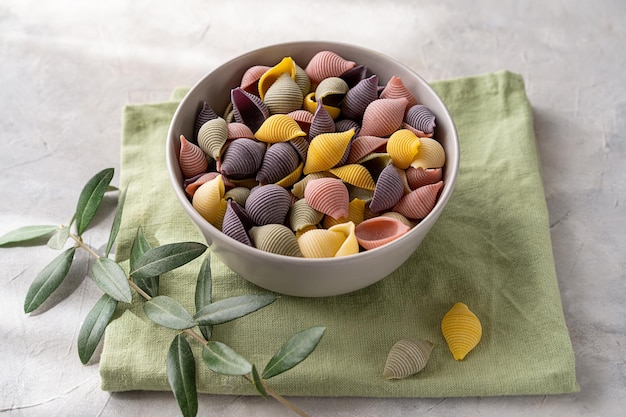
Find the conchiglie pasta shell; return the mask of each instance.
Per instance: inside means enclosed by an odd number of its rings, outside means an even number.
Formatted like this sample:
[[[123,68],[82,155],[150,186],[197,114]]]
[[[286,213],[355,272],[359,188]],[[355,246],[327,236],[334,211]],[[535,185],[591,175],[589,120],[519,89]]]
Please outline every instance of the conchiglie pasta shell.
[[[306,73],[313,83],[317,84],[324,79],[330,77],[337,77],[355,66],[355,62],[347,60],[335,53],[330,51],[322,51],[314,55],[305,68]]]
[[[374,190],[376,186],[372,177],[368,170],[360,164],[349,164],[334,168],[329,169],[329,172],[336,176],[344,182],[362,188],[369,190]]]
[[[357,65],[352,68],[344,72],[339,76],[346,82],[350,88],[354,88],[358,83],[367,77],[368,68],[363,65]]]
[[[265,94],[264,101],[269,110],[270,114],[285,114],[299,109],[302,107],[303,99],[303,95],[297,83],[291,78],[289,74],[285,73],[280,76],[269,88]]]
[[[404,184],[401,176],[396,167],[392,164],[390,164],[381,172],[377,180],[373,196],[370,205],[370,209],[374,212],[378,212],[392,208],[397,204],[404,195]]]
[[[428,138],[421,138],[419,150],[415,159],[410,164],[411,167],[416,168],[421,168],[425,169],[430,168],[441,168],[445,163],[446,156],[444,148],[439,142],[434,139]]]
[[[216,160],[220,159],[223,148],[228,136],[228,129],[226,121],[219,117],[218,118],[212,119],[203,124],[198,133],[198,144],[205,154]]]
[[[190,179],[186,180],[184,186],[186,192],[188,196],[192,197],[197,189],[203,184],[215,178],[220,174],[217,172],[209,172],[204,174],[203,174]]]
[[[477,316],[470,310],[466,304],[458,302],[444,315],[441,323],[442,333],[455,360],[463,360],[469,352],[477,346],[482,336],[482,326]]]
[[[297,239],[303,257],[308,258],[329,258],[334,257],[341,247],[345,239],[344,235],[339,232],[322,229],[312,229],[300,235]]]
[[[296,151],[300,157],[301,161],[306,161],[308,154],[309,142],[306,137],[302,136],[291,139],[287,143],[293,146]]]
[[[311,88],[311,82],[309,78],[303,68],[302,68],[296,64],[295,67],[295,82],[299,87],[303,96],[306,96],[310,92]]]
[[[245,124],[247,126],[255,133],[263,123],[269,116],[269,110],[266,104],[257,96],[249,93],[238,87],[231,90],[231,98],[233,117],[236,122]]]
[[[221,174],[215,178],[201,185],[195,192],[192,201],[192,205],[200,215],[215,227],[221,230],[222,223],[227,207],[227,202],[224,198],[225,189]]]
[[[400,379],[408,377],[417,373],[424,369],[428,362],[434,346],[433,342],[421,340],[410,340],[404,339],[395,343],[389,351],[384,368],[383,375],[385,379]]]
[[[367,78],[362,80],[347,92],[342,103],[342,114],[346,117],[355,120],[361,120],[368,105],[378,98],[378,78],[375,74]]]
[[[392,76],[380,94],[380,98],[386,99],[405,98],[408,100],[407,106],[417,105],[417,100],[413,94],[408,90],[399,77]]]
[[[406,171],[406,175],[407,181],[411,189],[413,190],[422,186],[436,183],[442,179],[442,168],[430,168],[426,169],[409,167]]]
[[[275,223],[278,224],[283,224],[285,220],[291,204],[291,197],[288,191],[278,185],[272,184],[268,184],[253,188],[246,202],[245,209],[253,223],[257,225],[263,225]]]
[[[302,131],[295,120],[284,114],[276,114],[268,117],[255,133],[255,136],[257,140],[267,143],[272,143],[285,142],[294,138],[302,136],[306,136],[306,132]]]
[[[357,225],[361,223],[364,219],[364,215],[366,202],[358,198],[355,198],[350,201],[349,206],[349,215],[345,218],[335,219],[330,216],[324,216],[322,224],[324,228],[328,229],[335,225],[342,223],[351,222]]]
[[[296,72],[295,63],[291,57],[284,57],[280,62],[273,67],[267,70],[260,78],[258,84],[259,97],[264,100],[267,91],[281,75],[287,73],[291,79],[295,79]]]
[[[233,179],[241,179],[253,177],[261,167],[264,157],[266,145],[253,139],[239,138],[231,141],[223,156],[220,167],[220,170],[224,176]]]
[[[366,156],[382,148],[384,149],[388,141],[388,138],[382,138],[374,136],[358,136],[351,142],[349,155],[347,161],[348,164],[356,163]]]
[[[308,134],[312,123],[313,117],[313,113],[307,110],[301,109],[287,113],[287,115],[296,121],[300,127],[301,130]]]
[[[443,182],[439,180],[439,182],[418,188],[407,194],[394,206],[392,211],[398,212],[410,219],[423,219],[431,212],[435,205],[438,197],[439,192],[443,186]]]
[[[298,242],[295,236],[291,230],[282,224],[270,224],[266,225],[253,227],[249,232],[254,244],[257,249],[276,254],[294,257],[302,257]]]
[[[305,199],[299,199],[292,205],[288,214],[289,227],[295,232],[302,230],[311,226],[315,226],[321,221],[324,216],[325,215],[309,206]]]
[[[252,225],[243,208],[238,203],[228,199],[227,207],[222,224],[222,232],[226,235],[236,240],[249,246],[252,246],[252,243],[247,232],[247,228],[252,227]]]
[[[197,142],[198,133],[202,125],[209,120],[217,118],[219,116],[215,112],[210,106],[207,102],[203,102],[202,107],[198,113],[195,120],[193,141]]]
[[[317,101],[315,99],[315,93],[313,92],[305,96],[303,103],[303,109],[312,113],[315,113],[318,105]],[[324,108],[333,119],[333,120],[338,118],[341,112],[340,108],[327,105],[323,104]]]
[[[355,232],[355,224],[350,221],[343,223],[334,225],[327,230],[339,233],[343,235],[343,242],[337,251],[335,252],[334,257],[338,257],[347,256],[359,253],[359,244],[356,237]]]
[[[337,132],[341,132],[351,130],[351,129],[355,131],[355,136],[357,136],[359,131],[360,131],[360,124],[357,122],[353,120],[347,119],[343,119],[335,122],[335,131]]]
[[[374,136],[385,137],[390,135],[394,132],[399,129],[403,122],[405,111],[408,101],[406,98],[400,98],[396,99],[378,99],[370,103],[364,111],[360,136]]]
[[[335,122],[326,109],[323,105],[322,101],[318,101],[316,110],[313,117],[310,127],[309,132],[309,139],[313,139],[320,134],[325,133],[335,133]]]
[[[307,185],[304,192],[304,198],[311,207],[336,219],[349,216],[349,195],[347,189],[341,180],[334,178],[322,178],[310,181]]]
[[[411,228],[418,224],[414,221],[409,220],[407,217],[397,212],[392,211],[388,211],[380,215],[383,217],[388,217],[393,218],[401,222],[407,226]]]
[[[304,192],[306,187],[309,182],[315,179],[330,177],[335,177],[327,171],[319,171],[321,172],[316,172],[305,175],[301,180],[293,184],[292,190],[292,194],[298,198],[304,198]]]
[[[342,132],[321,134],[315,137],[310,143],[308,151],[308,157],[305,163],[303,174],[308,174],[313,172],[324,171],[334,167],[340,162],[346,153],[351,139],[355,132],[351,130],[346,132]]]
[[[232,122],[227,124],[228,132],[227,139],[230,140],[239,138],[243,138],[254,139],[254,134],[250,128],[244,124],[236,122]]]
[[[400,129],[391,135],[387,143],[387,151],[392,160],[394,165],[401,169],[405,169],[409,167],[412,161],[414,161],[418,154],[421,144],[421,140],[412,132],[406,129]]]
[[[224,198],[227,200],[232,200],[238,203],[243,208],[247,199],[250,193],[250,189],[245,187],[238,186],[230,189],[225,192]]]
[[[190,178],[203,173],[208,169],[208,163],[205,154],[199,146],[195,145],[187,140],[184,135],[180,135],[181,146],[179,156],[179,164],[184,177],[185,178]]]
[[[435,126],[436,126],[434,113],[425,105],[413,105],[408,108],[405,118],[405,123],[412,127],[417,131],[422,132],[420,136],[432,136]]]
[[[376,248],[388,243],[398,238],[408,232],[410,228],[398,220],[393,218],[388,217],[378,216],[363,221],[356,227],[355,232],[358,242],[364,249],[368,250]]]
[[[338,77],[330,77],[322,80],[317,87],[315,91],[315,99],[317,102],[321,101],[330,106],[339,108],[349,88],[346,82],[342,79]]]
[[[300,162],[300,156],[294,147],[288,143],[284,142],[280,142],[271,145],[266,151],[259,169],[256,176],[256,180],[262,184],[275,183],[279,181],[294,171],[298,166]]]
[[[257,65],[247,69],[243,75],[240,83],[240,87],[244,90],[254,95],[258,95],[258,82],[262,75],[271,68],[268,66],[261,65]]]

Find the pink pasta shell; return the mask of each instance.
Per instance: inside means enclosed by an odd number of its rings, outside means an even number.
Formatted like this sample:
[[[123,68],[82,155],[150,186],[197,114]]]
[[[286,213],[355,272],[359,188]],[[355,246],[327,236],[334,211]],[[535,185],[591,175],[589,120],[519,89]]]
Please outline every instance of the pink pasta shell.
[[[398,98],[396,99],[378,99],[369,104],[365,110],[361,129],[359,133],[360,136],[374,136],[385,137],[390,135],[401,127],[404,117],[405,111],[408,101],[406,98]]]
[[[181,146],[179,156],[179,162],[184,178],[190,178],[203,173],[208,169],[208,162],[203,150],[198,146],[188,141],[184,135],[180,135]]]
[[[352,141],[350,147],[350,152],[346,163],[350,164],[355,163],[360,160],[367,155],[378,151],[386,145],[388,139],[375,136],[359,136]]]
[[[336,219],[348,217],[349,211],[349,194],[347,188],[340,179],[328,177],[312,180],[308,183],[304,191],[304,198],[309,206],[320,212],[328,215]]]
[[[408,100],[408,106],[418,105],[418,102],[414,95],[408,90],[399,77],[392,76],[380,94],[380,98],[387,99],[401,98],[403,97]]]
[[[199,175],[195,176],[195,177],[185,181],[184,187],[186,192],[189,197],[193,197],[196,190],[203,184],[217,177],[221,173],[217,172],[209,172]]]
[[[443,182],[439,180],[439,182],[418,188],[407,194],[393,207],[393,211],[398,212],[408,218],[417,220],[425,218],[432,210],[436,203],[439,192],[443,186]]]
[[[412,190],[416,189],[423,186],[436,183],[442,179],[442,168],[430,168],[426,169],[409,167],[406,171],[406,177],[409,185]]]
[[[313,119],[313,113],[306,110],[300,109],[301,110],[296,110],[289,113],[287,115],[296,121],[302,130],[308,135]]]
[[[236,122],[232,122],[227,125],[228,133],[227,139],[232,140],[230,139],[245,138],[254,139],[254,134],[249,127],[242,123]]]
[[[258,82],[261,77],[271,67],[261,65],[258,65],[248,68],[243,75],[241,80],[240,87],[244,90],[250,93],[258,96]]]
[[[355,232],[359,245],[368,250],[379,247],[396,239],[408,232],[411,228],[395,218],[380,216],[365,220],[355,227]]]
[[[305,68],[305,72],[314,84],[317,84],[326,78],[333,77],[338,77],[355,66],[355,62],[347,60],[332,51],[322,51],[313,56],[313,57]]]

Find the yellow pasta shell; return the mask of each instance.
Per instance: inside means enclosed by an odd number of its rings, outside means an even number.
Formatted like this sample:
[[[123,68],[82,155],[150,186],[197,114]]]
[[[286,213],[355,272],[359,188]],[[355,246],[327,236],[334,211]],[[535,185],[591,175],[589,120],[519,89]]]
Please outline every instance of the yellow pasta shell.
[[[334,257],[341,247],[346,237],[340,232],[323,229],[313,229],[301,235],[297,240],[303,257],[308,258],[329,258]]]
[[[285,142],[300,136],[306,136],[306,132],[302,131],[300,127],[296,121],[290,117],[284,114],[275,114],[266,119],[255,134],[255,138],[261,142],[272,143]]]
[[[329,172],[341,179],[343,181],[357,187],[373,191],[375,188],[375,183],[369,171],[363,166],[359,164],[350,164],[339,167],[329,169]]]
[[[303,108],[308,111],[314,114],[317,108],[317,102],[315,99],[315,91],[305,96],[303,103]],[[322,101],[323,106],[333,120],[336,120],[339,116],[341,112],[341,109],[337,107],[326,105]]]
[[[414,133],[407,129],[400,129],[393,133],[389,138],[387,145],[387,152],[391,158],[395,166],[402,169],[407,169],[417,156],[421,143],[419,138]]]
[[[349,213],[347,218],[334,219],[330,216],[324,216],[323,223],[324,228],[328,229],[335,225],[349,221],[357,225],[361,223],[364,219],[364,217],[366,202],[358,198],[353,198],[349,204]]]
[[[192,203],[193,207],[197,210],[200,215],[215,227],[221,230],[222,223],[227,206],[227,201],[224,197],[225,193],[225,189],[222,176],[218,175],[217,177],[201,185],[195,192],[193,196]]]
[[[310,142],[307,159],[303,171],[304,175],[314,172],[329,170],[340,162],[355,132],[353,128],[345,132],[327,133],[319,134]]]
[[[463,360],[468,353],[478,344],[482,336],[482,326],[477,316],[469,309],[467,305],[461,302],[457,302],[446,314],[442,320],[441,326],[443,335],[455,360]]]
[[[344,241],[333,257],[338,257],[351,255],[359,252],[359,245],[355,233],[355,224],[350,221],[348,222],[335,225],[328,229],[329,231],[341,233],[344,237]]]
[[[437,140],[425,137],[420,139],[421,144],[416,158],[410,163],[410,167],[417,168],[427,169],[432,168],[441,168],[445,163],[445,151],[442,145]]]

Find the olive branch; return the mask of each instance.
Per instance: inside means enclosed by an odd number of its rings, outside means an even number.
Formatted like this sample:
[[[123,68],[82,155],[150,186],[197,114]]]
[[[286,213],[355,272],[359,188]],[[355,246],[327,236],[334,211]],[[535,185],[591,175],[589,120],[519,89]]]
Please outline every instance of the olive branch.
[[[46,225],[24,226],[0,236],[0,247],[43,242],[46,237],[49,248],[63,251],[41,270],[29,287],[24,302],[24,313],[33,312],[51,296],[67,276],[77,249],[82,249],[95,259],[90,270],[90,275],[96,284],[104,293],[85,317],[77,338],[78,355],[84,365],[90,361],[119,303],[133,303],[133,290],[143,298],[143,310],[147,317],[158,325],[179,331],[170,345],[166,358],[166,372],[168,381],[183,416],[196,416],[198,409],[195,360],[188,338],[202,345],[202,360],[211,371],[225,375],[240,376],[251,382],[259,394],[265,398],[272,397],[290,410],[303,417],[308,415],[268,386],[267,380],[292,368],[304,360],[315,350],[325,331],[324,327],[314,326],[297,333],[287,340],[268,362],[260,373],[255,365],[227,345],[211,338],[213,326],[225,323],[250,314],[276,301],[278,297],[271,293],[230,297],[216,301],[212,301],[212,276],[210,264],[210,252],[206,254],[198,273],[195,292],[195,314],[191,314],[176,300],[165,295],[159,295],[159,283],[160,275],[178,268],[203,255],[208,248],[202,243],[184,242],[152,247],[139,226],[131,246],[128,273],[120,264],[109,257],[119,231],[127,189],[121,191],[110,184],[114,174],[114,168],[107,168],[94,175],[85,185],[80,193],[75,212],[68,225]],[[105,251],[103,256],[85,243],[82,237],[100,207],[106,192],[119,192],[118,203]],[[73,241],[73,246],[64,250],[68,241]]]

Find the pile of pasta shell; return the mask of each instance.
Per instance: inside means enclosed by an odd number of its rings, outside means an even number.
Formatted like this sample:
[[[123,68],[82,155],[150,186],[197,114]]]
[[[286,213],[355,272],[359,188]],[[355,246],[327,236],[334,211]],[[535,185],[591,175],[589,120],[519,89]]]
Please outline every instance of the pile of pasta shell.
[[[320,258],[346,256],[379,247],[404,235],[433,209],[443,186],[442,171],[446,158],[444,148],[435,138],[435,115],[408,90],[399,77],[393,77],[384,84],[364,66],[348,60],[331,51],[320,51],[303,67],[287,56],[273,67],[258,65],[245,70],[239,85],[231,90],[229,107],[220,115],[204,101],[196,117],[192,137],[180,136],[179,164],[184,178],[184,188],[195,209],[211,224],[233,239],[264,251],[289,256]]]

